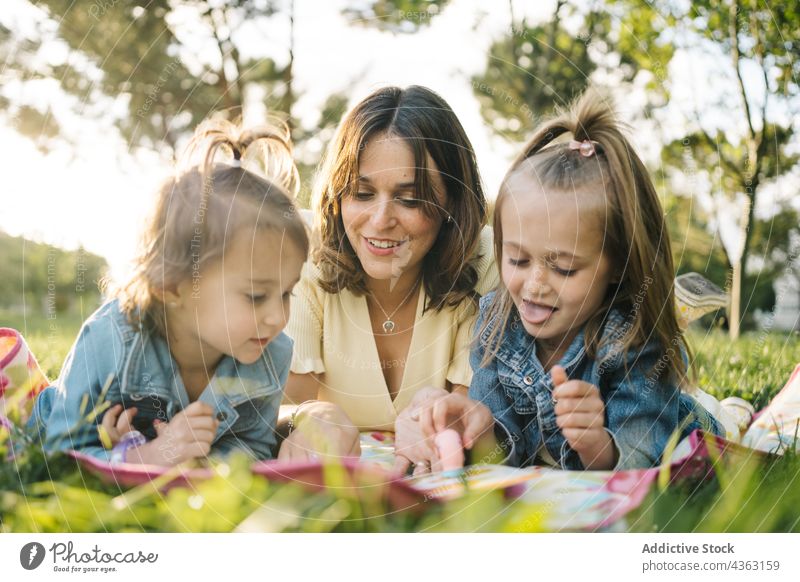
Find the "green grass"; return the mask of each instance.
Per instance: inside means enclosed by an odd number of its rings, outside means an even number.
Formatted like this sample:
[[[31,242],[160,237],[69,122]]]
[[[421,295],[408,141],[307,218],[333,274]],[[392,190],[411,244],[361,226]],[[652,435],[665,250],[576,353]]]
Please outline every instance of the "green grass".
[[[268,515],[261,526],[278,531],[346,531],[350,532],[437,531],[511,531],[524,522],[534,531],[541,523],[530,518],[539,510],[506,502],[500,492],[432,505],[422,514],[390,513],[381,497],[370,498],[360,489],[357,497],[347,488],[309,495],[301,486],[270,483],[249,473],[246,459],[234,459],[222,468],[223,474],[191,489],[173,489],[165,495],[144,487],[127,493],[78,470],[74,461],[60,454],[46,459],[33,441],[13,462],[0,463],[0,532],[133,531],[229,531],[259,508]],[[792,450],[775,460],[728,463],[720,461],[708,476],[682,479],[667,486],[654,485],[646,500],[625,520],[629,531],[742,531],[800,531],[800,457]],[[689,336],[694,355],[693,365],[699,386],[718,397],[741,396],[760,408],[783,386],[800,357],[800,335],[750,332],[734,342],[719,330],[707,333],[694,329]],[[81,326],[82,314],[59,315],[55,320],[17,315],[0,311],[0,325],[20,328],[47,375],[54,379]]]
[[[730,396],[738,396],[749,401],[758,409],[766,405],[787,381],[796,364],[800,363],[800,335],[795,333],[759,332],[749,332],[732,342],[728,335],[719,330],[707,332],[692,329],[687,338],[694,353],[693,367],[699,387],[720,399]]]

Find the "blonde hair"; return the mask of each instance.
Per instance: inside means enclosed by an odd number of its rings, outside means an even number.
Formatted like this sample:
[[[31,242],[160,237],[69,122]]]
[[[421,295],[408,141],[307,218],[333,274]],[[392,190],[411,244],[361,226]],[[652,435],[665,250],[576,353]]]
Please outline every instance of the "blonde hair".
[[[613,110],[598,93],[590,89],[566,111],[540,126],[506,174],[497,199],[494,217],[494,240],[496,261],[502,261],[502,227],[500,216],[509,192],[508,182],[512,175],[523,172],[538,181],[543,189],[558,194],[580,190],[587,201],[596,202],[591,197],[600,197],[606,212],[603,252],[614,262],[617,284],[611,284],[601,306],[587,321],[584,328],[585,346],[590,357],[596,357],[603,341],[613,342],[615,352],[625,355],[631,349],[655,340],[661,351],[659,377],[664,372],[681,385],[685,385],[687,367],[681,351],[688,350],[676,317],[674,307],[674,269],[669,236],[658,196],[645,166],[623,133]],[[497,353],[503,332],[512,316],[514,304],[502,281],[492,301],[478,337],[488,330],[488,347],[482,365],[488,364]],[[613,337],[601,338],[605,319],[612,308],[628,313],[623,330]],[[588,157],[557,139],[568,135],[577,142],[592,141],[596,153]]]
[[[131,324],[166,335],[166,319],[163,298],[164,292],[199,274],[208,263],[222,257],[232,238],[247,227],[285,233],[297,246],[305,260],[309,250],[309,241],[305,226],[293,200],[299,183],[297,170],[292,158],[292,146],[287,125],[277,123],[246,130],[227,120],[211,119],[199,125],[175,174],[164,182],[158,193],[153,211],[140,237],[140,248],[134,263],[134,273],[122,287],[112,290]],[[229,164],[215,161],[220,153],[231,156]]]
[[[425,87],[411,86],[406,88],[388,87],[377,90],[360,102],[346,115],[328,149],[317,180],[313,202],[315,213],[315,230],[320,239],[313,258],[320,270],[320,287],[332,295],[345,288],[359,295],[366,293],[366,276],[346,234],[341,213],[341,200],[357,193],[360,156],[370,140],[384,133],[404,140],[412,150],[415,160],[415,179],[416,197],[426,202],[420,210],[431,218],[438,217],[443,221],[436,241],[422,262],[422,281],[428,301],[425,307],[440,310],[447,306],[456,306],[466,299],[478,302],[475,287],[478,281],[475,252],[478,246],[480,231],[486,223],[487,206],[473,148],[455,113],[439,95]],[[438,204],[430,179],[427,158],[428,154],[435,163],[444,182],[447,200],[445,209]]]

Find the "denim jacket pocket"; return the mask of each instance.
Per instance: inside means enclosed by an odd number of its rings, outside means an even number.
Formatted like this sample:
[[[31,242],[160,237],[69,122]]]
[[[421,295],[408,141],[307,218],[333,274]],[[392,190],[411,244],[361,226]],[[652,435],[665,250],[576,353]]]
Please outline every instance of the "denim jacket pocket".
[[[537,408],[534,396],[516,384],[512,375],[503,375],[501,372],[498,376],[500,382],[507,396],[512,403],[515,412],[522,415],[526,415],[535,414]]]
[[[260,425],[266,426],[270,423],[269,419],[263,418],[259,407],[260,401],[246,401],[234,407],[238,416],[235,424],[230,428],[234,433],[252,430]]]

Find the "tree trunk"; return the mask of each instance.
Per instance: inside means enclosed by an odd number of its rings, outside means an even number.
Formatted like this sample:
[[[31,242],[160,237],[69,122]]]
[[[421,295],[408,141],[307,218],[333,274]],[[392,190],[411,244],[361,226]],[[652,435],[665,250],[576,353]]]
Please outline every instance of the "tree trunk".
[[[731,287],[731,297],[729,313],[729,335],[732,340],[738,339],[740,334],[741,310],[742,271],[743,272],[741,259],[734,263],[733,267]]]
[[[284,75],[286,87],[285,102],[287,120],[290,130],[294,130],[294,121],[292,115],[295,98],[293,88],[293,73],[295,50],[295,1],[291,0],[289,12],[290,26],[289,55],[289,61],[285,70]]]

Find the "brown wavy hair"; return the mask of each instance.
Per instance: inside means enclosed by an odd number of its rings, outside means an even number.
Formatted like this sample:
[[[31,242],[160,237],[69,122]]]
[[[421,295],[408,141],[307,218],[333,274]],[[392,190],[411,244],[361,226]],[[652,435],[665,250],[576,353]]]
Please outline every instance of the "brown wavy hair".
[[[614,342],[612,354],[626,355],[628,351],[654,340],[661,351],[659,377],[667,376],[685,388],[687,368],[681,350],[689,351],[675,315],[674,269],[669,236],[658,196],[645,166],[623,133],[623,127],[605,97],[590,89],[567,110],[541,125],[511,166],[504,179],[497,199],[494,217],[494,246],[498,266],[502,258],[503,235],[500,215],[509,192],[508,181],[513,174],[523,172],[538,182],[543,190],[557,193],[581,191],[583,196],[599,196],[605,211],[604,251],[614,264],[617,283],[610,284],[604,302],[585,324],[585,346],[590,357],[596,357],[603,341]],[[501,281],[484,319],[480,335],[488,331],[488,345],[482,365],[487,365],[496,355],[503,333],[512,315],[515,304]],[[611,309],[619,309],[626,317],[623,329],[611,337],[601,338],[605,319]],[[582,142],[587,139],[594,143],[596,155],[585,157],[578,151],[570,148],[562,137]]]
[[[426,309],[457,305],[465,298],[476,299],[475,287],[478,281],[475,253],[481,229],[486,225],[487,205],[473,148],[461,124],[448,104],[438,95],[425,87],[411,86],[407,88],[387,87],[374,92],[355,106],[345,117],[327,151],[317,181],[313,199],[316,235],[320,238],[312,256],[321,273],[319,283],[322,289],[334,295],[344,288],[361,296],[366,293],[366,276],[346,234],[341,214],[341,199],[358,193],[359,156],[371,139],[381,134],[402,138],[412,150],[415,160],[415,179],[416,197],[424,201],[421,211],[431,218],[440,217],[442,224],[435,243],[423,260],[422,279],[427,298]],[[435,163],[444,182],[446,193],[446,208],[440,207],[430,180],[427,158],[428,154]]]
[[[124,285],[111,291],[119,299],[121,308],[132,325],[166,335],[166,314],[163,300],[164,292],[201,273],[206,264],[221,258],[234,237],[244,229],[263,229],[283,233],[296,244],[305,259],[309,251],[309,240],[305,226],[293,200],[298,188],[298,173],[292,158],[292,145],[286,125],[276,122],[262,127],[246,130],[227,120],[211,119],[199,125],[175,174],[164,182],[158,193],[154,208],[142,233],[132,276]],[[229,156],[229,164],[214,161],[220,153]],[[276,248],[264,252],[278,252]]]

